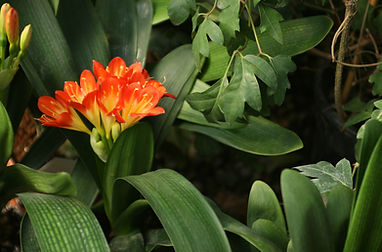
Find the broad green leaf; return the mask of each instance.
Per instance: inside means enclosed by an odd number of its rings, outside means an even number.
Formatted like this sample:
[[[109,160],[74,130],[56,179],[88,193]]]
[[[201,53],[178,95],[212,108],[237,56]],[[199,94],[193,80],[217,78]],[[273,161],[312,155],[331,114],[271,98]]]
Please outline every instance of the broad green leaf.
[[[92,3],[88,0],[66,0],[64,1],[60,1],[57,13],[57,19],[64,34],[71,50],[78,72],[80,72],[85,69],[92,69],[92,60],[97,60],[103,64],[107,64],[110,57],[109,47],[106,35]]]
[[[371,83],[373,83],[372,94],[375,95],[382,96],[382,72],[376,72],[372,74],[369,77],[368,81]]]
[[[232,0],[231,2],[230,0],[230,5],[224,8],[220,13],[218,17],[219,25],[220,28],[224,35],[225,40],[228,41],[235,37],[235,31],[239,31],[240,27],[239,22],[240,22],[239,15],[240,4],[240,0]],[[222,1],[218,1],[218,3],[220,2]]]
[[[286,251],[288,245],[289,239],[285,230],[283,230],[273,222],[271,220],[265,219],[257,219],[252,225],[252,230],[261,236],[262,236],[270,241],[271,241],[279,247],[281,251]]]
[[[149,207],[149,203],[145,200],[139,199],[130,204],[118,217],[112,224],[113,226],[112,228],[114,233],[117,235],[124,235],[129,234],[135,230],[140,228],[140,226],[146,215],[146,211]],[[122,188],[121,183],[116,183],[119,184],[119,188]],[[129,195],[131,199],[131,195]]]
[[[170,0],[170,2],[168,6],[168,14],[172,23],[175,25],[179,25],[185,21],[189,16],[190,12],[196,9],[196,5],[195,0]]]
[[[209,50],[210,54],[208,60],[207,58],[206,63],[204,69],[207,69],[201,73],[201,75],[200,79],[203,81],[207,82],[213,80],[219,79],[223,76],[227,66],[230,59],[230,57],[225,46],[217,44],[218,43],[213,42],[209,42]]]
[[[224,41],[224,37],[222,32],[218,25],[217,25],[212,21],[209,19],[203,19],[205,20],[201,23],[195,36],[192,43],[192,48],[194,55],[198,56],[199,53],[205,57],[209,57],[209,48],[207,34],[211,41],[212,41],[218,44],[222,45]]]
[[[276,10],[270,7],[266,6],[262,4],[258,4],[260,5],[257,5],[259,10],[261,22],[259,27],[261,32],[266,32],[275,40],[280,44],[283,44],[283,36],[282,29],[280,23],[283,19],[282,15]]]
[[[98,187],[93,178],[90,172],[86,166],[84,164],[82,160],[77,160],[76,164],[71,175],[73,183],[74,183],[77,189],[77,193],[76,198],[85,204],[86,206],[91,207],[99,192]]]
[[[64,172],[55,173],[51,173],[40,171],[35,170],[23,165],[19,164],[15,164],[15,165],[4,167],[0,179],[2,183],[0,187],[0,204],[6,203],[10,199],[17,193],[28,191],[34,191],[46,193],[53,193],[63,195],[76,195],[76,189],[70,177],[70,175]]]
[[[80,77],[75,70],[75,66],[70,49],[60,27],[58,22],[48,1],[42,0],[16,0],[12,2],[12,6],[16,8],[19,13],[21,27],[30,24],[34,27],[32,39],[25,57],[21,63],[21,65],[27,77],[39,96],[46,95],[50,95],[54,94],[55,90],[62,89],[65,81],[70,80],[76,80]]]
[[[136,231],[126,235],[122,235],[114,237],[110,243],[110,251],[113,252],[141,252],[145,251],[144,246],[144,241],[143,237],[141,233]]]
[[[192,50],[190,45],[184,45],[174,50],[167,55],[160,61],[151,74],[153,75],[153,79],[160,81],[166,88],[168,93],[174,94],[177,98],[175,100],[171,98],[165,98],[161,99],[158,105],[164,108],[166,112],[162,115],[156,116],[150,119],[153,128],[155,140],[156,148],[158,148],[167,135],[183,104],[186,96],[190,91],[195,81],[198,72]]]
[[[20,162],[25,165],[34,169],[38,169],[50,159],[61,145],[65,142],[66,138],[58,128],[47,127],[32,145],[29,150]]]
[[[345,128],[356,124],[366,120],[370,118],[372,113],[372,111],[361,111],[363,112],[358,112],[354,114],[351,115],[346,121],[343,127]]]
[[[343,184],[339,184],[333,187],[333,188],[327,196],[327,202],[326,207],[329,224],[331,230],[336,251],[340,251],[343,249],[346,237],[350,216],[352,205],[353,195],[353,191],[347,187],[342,185]]]
[[[115,220],[126,207],[136,199],[136,195],[134,191],[132,192],[123,188],[115,187],[114,183],[117,178],[133,175],[138,175],[147,172],[151,170],[154,148],[153,134],[150,125],[146,123],[140,123],[123,131],[114,144],[107,161],[102,178],[103,192],[105,208],[107,214],[111,220]]]
[[[163,229],[152,229],[154,230],[150,230],[145,234],[145,238],[146,244],[145,243],[146,252],[150,252],[154,250],[156,247],[160,246],[164,246],[168,247],[173,245],[172,244],[165,230]]]
[[[284,217],[283,213],[281,209],[280,204],[275,194],[271,188],[265,183],[261,181],[255,181],[252,186],[249,196],[248,202],[247,221],[247,226],[252,227],[253,223],[259,219],[263,219],[271,221],[282,231],[286,234],[286,229]]]
[[[14,136],[13,138],[13,130],[11,122],[9,117],[7,111],[2,103],[0,101],[0,144],[1,148],[0,155],[0,171],[2,171],[3,167],[4,166],[5,166],[12,153]]]
[[[180,128],[193,131],[207,135],[222,143],[242,151],[262,155],[269,155],[269,156],[285,154],[299,149],[303,147],[303,145],[299,137],[294,133],[264,118],[252,116],[248,117],[248,124],[242,127],[233,129],[222,129],[187,123],[181,123]]]
[[[281,105],[283,103],[285,96],[286,89],[290,88],[290,83],[287,76],[289,72],[293,72],[296,70],[296,66],[294,62],[292,61],[290,56],[279,55],[272,58],[272,65],[277,77],[277,87],[273,95],[275,104],[277,105]]]
[[[18,195],[22,201],[26,209],[36,235],[37,239],[42,251],[98,251],[103,252],[110,251],[106,239],[100,226],[96,218],[90,209],[77,200],[72,198],[53,195],[34,193],[22,193]]]
[[[40,252],[41,250],[39,245],[32,225],[29,218],[28,213],[27,215],[26,213],[22,219],[20,229],[20,243],[22,251],[35,252]]]
[[[153,19],[152,24],[154,25],[167,20],[169,19],[168,12],[169,11],[167,11],[170,0],[152,0],[153,6]]]
[[[312,48],[321,42],[329,32],[334,22],[328,16],[313,16],[311,17],[302,18],[281,22],[280,24],[282,32],[283,44],[281,44],[272,38],[271,32],[266,32],[258,34],[258,38],[263,52],[264,52],[271,56],[283,55],[292,56],[302,53]],[[250,54],[257,55],[258,53],[257,46],[255,41],[249,41],[246,48],[241,52],[244,54]]]
[[[304,175],[308,177],[313,177],[312,181],[317,187],[320,192],[323,193],[330,191],[336,184],[341,184],[351,189],[353,188],[352,173],[350,162],[346,159],[342,159],[337,163],[335,167],[328,162],[324,161],[321,161],[316,164],[307,165],[295,167],[293,168],[300,171]]]
[[[220,221],[223,226],[224,230],[235,234],[239,236],[248,242],[261,251],[282,251],[276,244],[259,234],[255,232],[250,228],[228,215],[224,213],[218,208],[216,204],[211,201],[208,201],[214,210]]]
[[[281,175],[281,188],[288,227],[293,246],[293,251],[328,251],[326,252],[335,251],[327,215],[320,193],[315,186],[309,179],[296,171],[285,169]]]
[[[269,63],[261,57],[253,55],[247,55],[243,58],[247,61],[252,64],[253,70],[253,71],[257,77],[261,79],[266,85],[273,89],[276,89],[277,85],[277,79],[275,71]]]
[[[152,6],[151,1],[147,0],[117,1],[119,0],[98,0],[96,3],[96,8],[108,38],[111,55],[111,57],[122,57],[126,62],[129,65],[137,61],[141,61],[143,65],[145,60],[151,28],[152,20]]]
[[[380,135],[371,154],[363,179],[350,221],[344,251],[381,251],[382,247],[382,241],[381,237],[382,227],[382,214],[381,210],[382,202],[382,182],[381,184],[382,176],[382,157],[381,153],[382,149],[382,138]]]
[[[175,251],[230,251],[229,243],[222,227],[216,215],[199,191],[187,180],[184,177],[172,170],[163,169],[137,176],[130,176],[119,180],[127,182],[137,189],[149,203],[161,222],[169,237],[173,244]]]

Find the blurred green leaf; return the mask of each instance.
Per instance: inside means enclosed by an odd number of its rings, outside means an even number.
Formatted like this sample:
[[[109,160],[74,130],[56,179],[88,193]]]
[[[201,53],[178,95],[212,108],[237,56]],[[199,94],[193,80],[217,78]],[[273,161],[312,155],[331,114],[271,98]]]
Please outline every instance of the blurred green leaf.
[[[374,73],[370,75],[368,81],[371,83],[373,83],[372,94],[375,95],[382,96],[382,72],[374,72]]]
[[[326,206],[327,214],[329,222],[330,229],[332,232],[333,239],[336,251],[342,251],[344,247],[350,216],[352,206],[353,194],[353,190],[341,184],[337,184],[339,185],[334,186],[326,198],[327,198],[327,202]]]
[[[224,35],[225,40],[228,41],[235,37],[235,31],[239,31],[240,27],[239,22],[240,22],[239,15],[240,4],[240,0],[232,0],[231,2],[230,0],[230,5],[224,8],[223,8],[218,17],[219,25],[220,28]],[[218,1],[218,3],[220,2],[222,1]]]
[[[170,2],[168,8],[168,14],[172,23],[175,25],[179,25],[185,21],[189,16],[191,11],[195,10],[196,9],[196,5],[195,0],[170,0]]]
[[[34,169],[38,169],[50,159],[61,145],[65,142],[66,138],[58,128],[47,127],[36,140],[32,145],[29,150],[23,158],[20,163],[25,165]]]
[[[202,23],[200,25],[193,40],[192,44],[192,48],[194,55],[198,56],[200,54],[199,53],[205,57],[209,57],[209,48],[207,34],[211,41],[221,45],[224,41],[224,37],[222,32],[218,25],[209,19],[204,19]]]
[[[153,18],[153,5],[151,0],[137,0],[136,4],[137,14],[137,25],[138,29],[137,38],[137,50],[136,61],[141,62],[143,67],[145,66],[146,59],[150,38],[152,26]]]
[[[63,195],[76,195],[76,189],[70,177],[70,175],[64,172],[55,173],[51,173],[40,171],[35,170],[23,165],[19,164],[15,164],[15,165],[4,167],[0,179],[1,183],[0,190],[0,200],[1,204],[5,202],[5,203],[10,199],[17,193],[28,191],[34,191],[46,193],[53,193]]]
[[[258,4],[259,14],[260,12],[260,18],[261,22],[259,28],[262,33],[266,32],[275,40],[280,44],[283,44],[283,34],[280,23],[283,19],[282,15],[276,10],[272,8],[262,4]]]
[[[320,252],[325,251],[327,252],[334,251],[334,245],[326,211],[320,194],[316,187],[309,179],[296,171],[285,169],[281,175],[281,188],[288,227],[293,246],[293,251],[303,251]]]
[[[131,233],[126,235],[122,235],[114,237],[110,243],[110,251],[113,252],[141,252],[145,251],[144,246],[144,242],[142,234],[139,232],[133,232]]]
[[[8,115],[7,111],[2,103],[0,101],[0,144],[1,148],[0,155],[0,174],[10,157],[12,153],[13,147],[13,142],[14,140],[12,124]]]
[[[254,74],[259,78],[269,87],[273,89],[276,89],[277,85],[277,78],[275,72],[272,67],[267,61],[262,58],[258,56],[252,55],[247,55],[243,58],[252,64]]]
[[[90,172],[81,160],[79,158],[79,161],[78,159],[71,175],[73,183],[74,183],[77,189],[77,193],[76,198],[85,204],[86,206],[91,207],[99,192],[98,187],[93,178]]]
[[[289,72],[293,72],[296,70],[296,66],[294,62],[292,60],[290,56],[279,55],[274,57],[273,57],[271,66],[272,65],[276,74],[277,78],[277,87],[273,95],[275,104],[280,106],[283,102],[285,97],[286,89],[290,88],[290,83],[287,76]]]
[[[317,187],[321,194],[330,191],[336,184],[341,184],[351,189],[353,188],[352,173],[350,162],[344,158],[337,163],[335,168],[331,163],[325,161],[321,161],[316,164],[313,164],[295,167],[293,168],[300,171],[304,175],[308,177],[313,177],[312,181]]]
[[[92,60],[97,60],[103,64],[107,64],[110,57],[109,47],[106,35],[92,3],[90,0],[66,0],[64,1],[60,1],[57,13],[57,19],[68,43],[72,53],[78,72],[80,72],[85,69],[92,69]]]
[[[20,244],[22,251],[35,252],[40,252],[41,250],[39,245],[32,225],[29,218],[28,214],[25,214],[22,219],[20,229]]]
[[[146,248],[146,252],[150,252],[154,250],[156,247],[160,246],[164,246],[169,247],[167,246],[172,246],[172,244],[165,230],[163,229],[155,229],[153,230],[149,230],[145,235],[145,239],[146,243],[145,248]]]
[[[138,175],[150,171],[151,169],[154,151],[154,147],[153,134],[150,125],[146,123],[140,123],[123,131],[114,144],[107,161],[102,178],[103,192],[106,213],[112,222],[117,218],[124,209],[128,207],[130,203],[137,199],[135,191],[128,190],[117,186],[114,183],[117,178],[133,175]]]
[[[23,203],[26,209],[36,235],[37,239],[42,251],[98,251],[103,252],[110,251],[106,239],[98,222],[91,210],[77,200],[72,198],[53,195],[34,193],[21,193],[19,196]]]
[[[245,225],[235,219],[224,213],[218,208],[216,204],[211,201],[208,201],[214,210],[220,221],[223,226],[224,230],[235,234],[239,236],[248,242],[261,251],[282,251],[276,244],[259,234],[255,232],[251,229]]]
[[[230,247],[227,238],[221,225],[214,212],[200,193],[191,183],[182,176],[174,171],[165,169],[155,171],[136,176],[131,176],[120,179],[120,183],[124,181],[129,183],[137,189],[146,199],[158,217],[172,242],[176,251],[230,251]]]
[[[209,42],[209,50],[210,54],[208,59],[206,61],[206,66],[201,73],[201,75],[200,79],[205,82],[218,79],[222,77],[223,76],[227,66],[230,59],[230,57],[225,46],[217,44],[218,43],[213,42]]]
[[[113,220],[112,226],[113,232],[117,235],[125,235],[129,234],[135,230],[140,228],[141,225],[147,212],[145,211],[149,208],[149,204],[146,200],[138,199],[132,203],[121,212],[116,220]],[[123,188],[123,183],[117,183],[117,188]],[[130,194],[128,199],[132,198],[132,195]],[[121,196],[121,200],[123,201],[125,200]],[[129,186],[128,189],[132,189]],[[120,192],[115,192],[118,193]]]
[[[150,120],[154,133],[156,149],[158,148],[167,135],[183,104],[186,96],[191,90],[196,78],[198,71],[196,67],[196,63],[192,52],[191,45],[184,45],[177,48],[164,57],[156,66],[151,74],[153,75],[153,79],[160,81],[166,88],[168,93],[175,95],[177,99],[167,98],[161,99],[158,105],[165,109],[166,113],[152,118]]]
[[[275,244],[277,244],[281,251],[286,251],[288,245],[289,239],[285,230],[283,230],[273,222],[271,220],[265,219],[257,219],[252,225],[252,230],[261,236],[271,241]]]
[[[247,226],[252,227],[253,223],[259,219],[263,219],[271,221],[282,231],[286,234],[286,226],[283,213],[281,209],[280,204],[275,194],[271,188],[265,183],[261,181],[255,181],[252,186],[249,196],[248,202],[247,221]]]
[[[382,149],[382,138],[380,134],[372,152],[362,181],[361,186],[350,221],[348,232],[344,249],[344,251],[382,251],[382,241],[381,237],[382,227],[382,212],[380,208],[382,205],[382,182],[381,184],[382,176],[382,157],[381,153]],[[365,136],[368,131],[373,128],[368,128],[365,132]],[[370,147],[364,145],[361,147]]]
[[[299,149],[303,147],[303,145],[299,137],[294,133],[264,118],[250,116],[248,119],[248,124],[240,128],[228,129],[223,129],[210,127],[188,123],[181,123],[180,128],[193,131],[207,135],[222,143],[242,151],[262,155],[269,155],[269,156],[285,154]]]
[[[167,11],[170,0],[152,0],[153,6],[153,20],[152,24],[154,25],[167,20],[169,19],[168,12],[169,11]]]

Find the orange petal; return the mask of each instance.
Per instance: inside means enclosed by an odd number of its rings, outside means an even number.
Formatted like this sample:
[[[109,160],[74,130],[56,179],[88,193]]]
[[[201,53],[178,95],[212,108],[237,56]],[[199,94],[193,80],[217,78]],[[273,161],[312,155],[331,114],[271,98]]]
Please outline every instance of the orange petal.
[[[154,108],[149,110],[148,112],[144,113],[133,113],[129,115],[132,116],[134,117],[137,116],[147,117],[145,116],[154,116],[165,113],[165,112],[164,108],[158,106]]]
[[[108,73],[106,71],[104,66],[99,62],[95,60],[93,60],[93,72],[98,81],[100,79],[102,81],[106,79],[108,75]]]
[[[114,78],[108,78],[101,84],[97,99],[100,106],[106,113],[110,113],[116,106],[118,104],[120,91],[122,84],[118,79]]]
[[[48,116],[54,118],[56,118],[59,114],[64,112],[67,111],[65,107],[59,102],[55,99],[49,96],[43,96],[39,98],[38,102],[38,106],[39,110]]]
[[[122,58],[118,57],[114,57],[110,62],[107,68],[107,71],[112,75],[118,77],[124,77],[127,71],[126,65],[125,61]]]
[[[85,95],[86,95],[95,90],[98,89],[98,86],[94,77],[90,70],[85,70],[81,73],[80,80],[80,86]]]
[[[64,87],[64,92],[68,94],[71,100],[75,102],[81,103],[83,99],[84,95],[80,87],[77,83],[78,82],[70,81],[66,81]]]

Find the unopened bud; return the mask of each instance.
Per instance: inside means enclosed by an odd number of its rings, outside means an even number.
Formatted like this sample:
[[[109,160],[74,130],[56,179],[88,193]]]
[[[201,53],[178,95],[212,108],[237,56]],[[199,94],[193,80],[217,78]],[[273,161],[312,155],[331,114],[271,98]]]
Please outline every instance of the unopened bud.
[[[119,123],[118,122],[114,122],[114,124],[112,126],[112,131],[111,129],[112,137],[113,142],[115,142],[120,134],[121,132],[121,128]]]
[[[19,40],[19,20],[17,11],[14,8],[10,8],[6,14],[5,17],[5,28],[9,43],[12,45],[17,44]]]
[[[25,26],[22,32],[21,31],[20,42],[20,50],[23,54],[25,52],[29,45],[31,40],[32,32],[32,28],[30,24],[26,26]]]
[[[90,137],[90,143],[93,150],[97,155],[103,162],[106,162],[108,157],[108,152],[104,142],[101,140],[101,136],[95,127],[94,129],[93,127]]]
[[[4,37],[6,32],[5,29],[5,18],[6,14],[11,7],[9,3],[6,3],[2,5],[0,12],[0,35],[4,35]]]

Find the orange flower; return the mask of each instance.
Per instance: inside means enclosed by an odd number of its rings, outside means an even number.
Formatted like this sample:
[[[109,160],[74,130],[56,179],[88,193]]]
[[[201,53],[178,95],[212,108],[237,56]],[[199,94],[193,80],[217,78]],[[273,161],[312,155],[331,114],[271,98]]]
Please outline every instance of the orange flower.
[[[109,65],[105,68],[101,63],[93,60],[93,69],[94,75],[88,70],[83,71],[80,78],[80,85],[74,81],[66,81],[64,87],[64,91],[56,91],[55,98],[44,96],[39,98],[38,105],[39,109],[44,113],[39,120],[43,125],[71,129],[84,132],[91,135],[91,143],[93,148],[100,157],[104,160],[120,132],[132,126],[146,116],[153,116],[161,114],[165,112],[162,107],[157,106],[160,99],[164,96],[169,96],[175,99],[175,96],[168,94],[166,88],[159,82],[151,79],[146,70],[144,70],[139,62],[135,63],[128,67],[122,58],[116,57],[110,61]],[[88,129],[77,113],[81,113],[94,127],[92,130]]]

